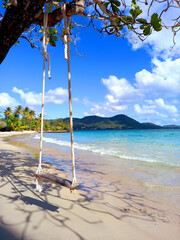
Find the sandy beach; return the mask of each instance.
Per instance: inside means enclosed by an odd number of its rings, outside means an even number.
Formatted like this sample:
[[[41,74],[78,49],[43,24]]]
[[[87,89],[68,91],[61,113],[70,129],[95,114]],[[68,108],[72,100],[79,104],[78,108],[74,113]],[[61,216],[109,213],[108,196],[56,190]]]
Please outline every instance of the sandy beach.
[[[95,155],[89,159],[88,156],[82,154],[76,155],[77,163],[77,177],[80,187],[75,194],[70,193],[69,189],[44,181],[43,189],[42,193],[37,192],[35,188],[35,179],[33,175],[37,168],[38,145],[36,144],[30,146],[24,143],[17,143],[15,136],[9,141],[6,140],[13,135],[17,135],[17,133],[0,133],[0,155],[1,159],[0,166],[0,240],[37,240],[46,239],[50,240],[69,239],[88,239],[147,240],[180,240],[180,207],[178,203],[180,202],[180,189],[152,189],[143,187],[130,181],[118,171],[112,174],[103,162],[95,164]],[[59,158],[63,165],[70,164],[70,157],[67,153],[58,151],[49,146],[45,146],[44,153],[49,158]],[[70,178],[71,174],[66,171],[62,171],[52,164],[47,162],[43,162],[43,168],[45,172],[52,173],[60,177]],[[34,133],[28,133],[20,137],[27,140],[23,141],[28,143],[27,139]],[[85,159],[91,160],[92,164],[88,165]],[[89,166],[95,166],[91,169]]]

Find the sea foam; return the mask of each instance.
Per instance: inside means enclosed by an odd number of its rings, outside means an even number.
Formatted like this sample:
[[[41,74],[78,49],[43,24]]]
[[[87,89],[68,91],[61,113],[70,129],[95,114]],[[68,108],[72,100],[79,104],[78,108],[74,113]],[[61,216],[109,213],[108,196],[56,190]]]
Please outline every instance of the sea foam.
[[[136,149],[131,148],[132,147],[127,148],[127,146],[123,145],[122,139],[118,144],[118,142],[117,138],[116,138],[113,143],[113,140],[107,144],[107,139],[103,141],[103,138],[99,138],[101,137],[97,135],[93,143],[92,138],[86,139],[80,137],[80,142],[74,142],[74,148],[78,150],[89,151],[97,154],[104,155],[112,156],[118,158],[138,161],[156,164],[160,164],[170,166],[176,167],[180,167],[180,160],[179,163],[176,159],[168,158],[168,152],[167,155],[167,159],[164,158],[164,153],[159,150],[158,152],[158,147],[156,146],[151,145],[155,148],[151,150],[146,150],[145,154],[143,148],[147,149],[147,145],[146,147],[140,144],[138,149],[137,145]],[[50,144],[54,144],[65,147],[70,147],[71,145],[70,141],[67,141],[65,136],[68,136],[64,134],[61,140],[59,135],[55,134],[45,134],[47,135],[43,137],[43,141]],[[39,135],[35,135],[34,139],[39,139]],[[85,140],[84,142],[82,141]]]

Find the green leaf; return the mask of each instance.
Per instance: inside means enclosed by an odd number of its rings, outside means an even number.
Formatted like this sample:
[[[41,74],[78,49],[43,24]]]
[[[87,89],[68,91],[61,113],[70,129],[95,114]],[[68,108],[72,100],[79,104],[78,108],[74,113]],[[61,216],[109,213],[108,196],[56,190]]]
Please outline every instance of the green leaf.
[[[160,25],[161,21],[161,18],[158,18],[158,14],[156,13],[154,13],[151,17],[151,24],[153,27],[155,31],[160,31],[162,28],[161,23]]]
[[[158,15],[159,14],[155,13],[151,16],[151,24],[152,24],[158,20]]]
[[[134,19],[131,17],[129,16],[126,18],[128,23],[134,23]]]
[[[151,34],[151,26],[150,25],[148,26],[145,28],[144,27],[143,33],[146,37],[147,36]]]
[[[120,23],[120,19],[119,18],[115,18],[115,21],[116,23]]]
[[[130,13],[133,17],[134,19],[135,17],[135,10],[134,9],[130,9]]]
[[[47,8],[48,12],[52,12],[53,8],[53,4],[49,4],[49,6]]]
[[[140,29],[144,29],[146,26],[147,25],[142,25],[141,24]]]
[[[57,34],[58,32],[57,28],[54,28],[53,30],[53,34]]]
[[[54,9],[53,8],[53,4],[50,4],[50,10]]]
[[[119,1],[115,0],[114,0],[114,4],[119,7],[121,4]]]
[[[49,40],[50,45],[56,47],[56,44],[53,38],[51,36]]]
[[[126,17],[124,16],[122,16],[122,21],[125,22],[126,22]]]
[[[118,26],[119,30],[123,30],[123,26],[121,25]]]
[[[74,26],[70,21],[69,28],[72,29],[74,28]]]
[[[18,40],[15,44],[16,46],[19,45],[20,42]]]
[[[113,12],[118,12],[120,10],[113,4],[111,4],[111,5]]]
[[[138,5],[135,9],[130,9],[130,14],[132,15],[134,19],[139,15],[143,12],[142,11]]]
[[[52,36],[52,38],[56,41],[58,41],[58,37],[56,36]]]
[[[132,30],[134,28],[130,25],[127,26],[129,30]]]
[[[145,24],[147,23],[146,19],[139,18],[135,20],[140,23]]]
[[[106,3],[104,3],[105,8],[107,9],[107,8],[109,4],[107,1]]]
[[[11,5],[11,2],[7,3],[9,2],[5,2],[3,5],[3,8],[9,8],[7,7]]]
[[[47,34],[50,35],[52,34],[52,29],[51,28],[47,28]]]
[[[39,31],[39,33],[43,33],[43,29],[42,27]]]
[[[135,9],[135,13],[136,17],[142,13],[142,11],[138,5]]]
[[[159,24],[155,24],[153,27],[155,31],[161,31],[162,29],[162,25],[158,23]]]
[[[136,1],[134,0],[132,0],[131,6],[133,9],[136,8],[137,4],[136,6]]]

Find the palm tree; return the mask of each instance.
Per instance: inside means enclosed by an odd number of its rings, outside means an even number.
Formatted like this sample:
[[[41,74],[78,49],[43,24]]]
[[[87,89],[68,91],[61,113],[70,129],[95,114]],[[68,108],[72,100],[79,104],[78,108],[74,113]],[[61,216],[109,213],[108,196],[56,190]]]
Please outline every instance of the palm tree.
[[[7,119],[11,118],[9,117],[12,116],[12,109],[9,107],[7,107],[4,112],[5,118]]]
[[[24,108],[20,105],[18,105],[15,110],[14,112],[14,116],[18,118],[19,120],[19,116],[22,115],[23,109]]]
[[[32,119],[35,119],[35,116],[36,114],[34,110],[30,110],[29,113],[28,117],[26,118],[30,119],[30,131],[31,129]]]
[[[41,112],[37,117],[36,121],[37,119],[37,129],[40,130],[41,124]]]
[[[27,118],[29,114],[30,110],[28,107],[25,107],[22,113],[25,118]]]

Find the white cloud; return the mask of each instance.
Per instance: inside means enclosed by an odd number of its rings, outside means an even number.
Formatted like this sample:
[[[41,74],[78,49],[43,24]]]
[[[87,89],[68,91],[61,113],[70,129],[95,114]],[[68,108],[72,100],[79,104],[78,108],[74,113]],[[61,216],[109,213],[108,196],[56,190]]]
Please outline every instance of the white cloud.
[[[179,121],[177,119],[173,118],[172,121],[176,123],[177,122]]]
[[[103,77],[102,82],[106,87],[109,93],[105,96],[105,100],[103,104],[102,103],[102,108],[104,111],[113,113],[114,112],[121,112],[128,109],[128,104],[129,104],[135,101],[138,101],[143,98],[143,94],[139,92],[140,91],[136,88],[124,78],[119,79],[115,76],[109,76],[110,77],[106,79],[104,78]]]
[[[153,114],[157,112],[152,108],[155,108],[147,105],[143,105],[141,108],[139,104],[135,104],[134,107],[135,112],[139,114]]]
[[[66,102],[68,94],[67,90],[60,87],[53,90],[50,89],[50,90],[45,93],[45,103],[47,103],[62,104],[65,100]],[[15,87],[13,87],[12,92],[17,93],[20,95],[21,99],[25,101],[26,104],[31,106],[36,105],[41,105],[42,93],[28,92],[25,93],[24,91]]]
[[[106,86],[108,92],[105,96],[104,103],[94,103],[90,102],[87,98],[83,99],[83,103],[87,106],[91,106],[90,110],[90,114],[105,113],[118,113],[124,111],[130,110],[134,105],[134,111],[139,114],[143,115],[143,114],[162,117],[164,118],[168,116],[174,117],[178,117],[178,108],[171,103],[178,103],[178,98],[180,94],[180,59],[173,60],[171,59],[166,59],[165,61],[161,61],[155,58],[152,61],[152,70],[148,71],[144,69],[136,73],[134,82],[130,82],[123,78],[119,79],[115,76],[111,76],[102,79],[102,83]]]
[[[106,98],[108,102],[113,104],[118,103],[119,100],[114,98],[114,96],[113,95],[109,95],[109,94],[104,97]]]
[[[53,90],[49,90],[45,95],[45,102],[48,103],[61,104],[65,101],[66,101],[68,96],[68,92],[67,90],[60,87],[58,88],[57,88]]]
[[[163,30],[159,32],[155,32],[155,31],[144,41],[143,42],[139,40],[134,43],[130,42],[133,44],[132,46],[134,50],[138,49],[143,47],[146,48],[150,55],[154,57],[160,57],[165,59],[171,57],[179,57],[180,55],[180,32],[177,33],[175,38],[175,42],[176,44],[174,46],[173,39],[173,34],[171,30],[163,29]]]
[[[86,98],[83,98],[82,103],[85,105],[94,105],[94,103],[92,103],[88,100],[87,96]]]
[[[180,59],[172,60],[173,59],[168,59],[165,61],[161,61],[157,59],[153,59],[152,63],[153,63],[152,73],[144,69],[135,75],[136,79],[136,86],[142,93],[146,93],[150,92],[154,95],[158,95],[162,93],[167,96],[174,97],[180,94]]]
[[[167,118],[167,115],[162,113],[160,113],[152,108],[154,108],[154,106],[143,105],[142,108],[139,104],[135,104],[134,107],[135,112],[139,114],[144,114],[155,115],[159,116],[163,118]]]
[[[88,112],[84,112],[85,117],[86,116],[93,115],[101,116],[105,116],[105,112],[106,113],[112,112],[111,113],[122,111],[126,109],[127,109],[127,105],[118,104],[120,105],[113,104],[107,100],[105,100],[105,102],[97,104],[97,103],[90,102],[86,97],[85,99],[83,99],[82,103],[87,106],[91,106],[90,111]]]
[[[102,109],[102,106],[101,106],[97,104],[94,104],[90,103],[94,106],[90,109],[90,111],[95,113],[96,112]]]
[[[105,101],[105,103],[103,105],[103,110],[107,111],[105,112],[109,112],[113,113],[116,112],[120,112],[121,110],[121,112],[127,109],[128,107],[127,105],[118,103],[119,104],[112,104],[111,102]]]
[[[84,112],[83,115],[85,116],[89,116],[94,115],[93,113],[89,112]],[[101,113],[96,112],[95,115],[100,117],[105,117],[105,115]]]
[[[141,108],[139,104],[135,104],[134,107],[135,112],[139,114],[158,114],[158,112],[154,110],[154,106],[143,105]]]
[[[74,103],[75,102],[79,102],[79,99],[77,98],[73,98]]]
[[[30,92],[24,93],[24,91],[15,87],[13,87],[12,92],[19,94],[22,100],[24,100],[26,104],[31,106],[34,105],[39,105],[41,104],[41,100],[42,96],[41,93],[38,94],[34,92]]]
[[[153,100],[146,100],[144,101],[150,105],[142,105],[142,108],[139,104],[135,104],[134,107],[135,112],[139,114],[146,114],[155,115],[153,114],[163,117],[168,117],[168,115],[170,115],[176,117],[178,116],[178,112],[177,108],[173,105],[171,105],[167,103],[161,98]]]
[[[165,104],[164,100],[161,98],[157,99],[153,102],[156,103],[158,107],[164,110],[166,110],[170,113],[175,114],[178,112],[177,108],[173,105]]]
[[[139,94],[138,90],[133,87],[127,80],[123,78],[119,79],[115,76],[109,76],[109,78],[107,79],[102,79],[103,84],[105,85],[110,92],[111,94],[106,95],[106,98],[109,102],[114,103],[121,102],[126,103],[124,102],[129,102],[133,101],[141,96],[141,94]]]
[[[0,107],[4,108],[9,107],[13,108],[14,107],[19,104],[16,100],[16,99],[12,97],[7,93],[0,93]]]

